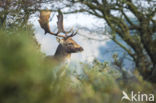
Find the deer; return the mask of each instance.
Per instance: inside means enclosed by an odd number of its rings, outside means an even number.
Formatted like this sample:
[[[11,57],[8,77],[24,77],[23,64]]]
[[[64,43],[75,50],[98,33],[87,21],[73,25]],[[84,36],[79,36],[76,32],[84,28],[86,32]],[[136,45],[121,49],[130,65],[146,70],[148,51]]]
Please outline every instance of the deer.
[[[49,23],[49,19],[51,14],[51,11],[49,10],[42,10],[41,9],[40,14],[39,20],[38,20],[41,27],[45,32],[45,34],[50,34],[57,37],[56,38],[56,39],[59,44],[54,55],[52,56],[48,56],[48,58],[52,58],[59,62],[61,62],[71,58],[71,54],[74,53],[82,52],[83,50],[84,49],[71,38],[77,34],[77,30],[76,32],[72,29],[68,31],[66,31],[64,30],[63,19],[63,14],[60,9],[59,11],[58,9],[58,11],[57,20],[58,18],[57,25],[57,29],[58,29],[56,33],[52,32],[50,29]],[[59,34],[61,33],[65,34],[63,35]]]

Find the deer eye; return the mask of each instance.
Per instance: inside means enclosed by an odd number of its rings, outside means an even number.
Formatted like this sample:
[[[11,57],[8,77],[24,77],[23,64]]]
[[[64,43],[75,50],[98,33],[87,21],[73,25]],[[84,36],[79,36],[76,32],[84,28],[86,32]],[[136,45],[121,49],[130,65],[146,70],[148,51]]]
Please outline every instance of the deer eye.
[[[74,45],[71,43],[67,44],[70,45]]]

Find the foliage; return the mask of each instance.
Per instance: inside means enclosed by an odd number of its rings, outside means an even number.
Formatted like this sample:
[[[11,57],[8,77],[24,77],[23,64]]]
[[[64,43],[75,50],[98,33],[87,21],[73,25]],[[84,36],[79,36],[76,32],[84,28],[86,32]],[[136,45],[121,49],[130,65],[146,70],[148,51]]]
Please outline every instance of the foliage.
[[[156,2],[153,0],[70,0],[69,2],[64,5],[69,8],[73,7],[73,9],[69,9],[68,13],[86,12],[97,17],[102,19],[106,21],[111,30],[109,34],[110,34],[112,40],[127,52],[130,57],[134,60],[138,69],[140,73],[144,78],[144,79],[149,80],[153,82],[156,82],[156,52],[156,38],[155,40],[156,32],[156,18],[155,20],[156,14]],[[121,40],[125,42],[126,44],[121,43]]]
[[[32,14],[38,10],[39,10],[39,9],[41,5],[41,3],[45,0],[1,0],[0,3],[0,28],[5,26],[6,27],[12,27],[19,26],[17,27],[24,26],[26,24],[31,14]]]
[[[145,93],[155,93],[155,89],[154,85],[147,82],[143,80],[141,76],[136,72],[135,79],[127,79],[126,81],[121,78],[121,73],[117,70],[111,67],[106,63],[101,63],[97,61],[94,61],[93,65],[87,64],[82,63],[81,65],[84,73],[80,75],[76,75],[72,73],[68,73],[69,69],[68,66],[64,67],[65,66],[59,67],[65,71],[64,73],[56,73],[56,66],[54,62],[50,60],[46,60],[44,55],[40,53],[40,50],[36,47],[38,46],[34,41],[32,31],[31,29],[27,28],[27,30],[22,28],[22,29],[13,29],[5,31],[0,29],[0,88],[0,103],[121,103],[122,92],[123,90],[129,93],[133,90],[133,91],[137,92],[139,91]]]

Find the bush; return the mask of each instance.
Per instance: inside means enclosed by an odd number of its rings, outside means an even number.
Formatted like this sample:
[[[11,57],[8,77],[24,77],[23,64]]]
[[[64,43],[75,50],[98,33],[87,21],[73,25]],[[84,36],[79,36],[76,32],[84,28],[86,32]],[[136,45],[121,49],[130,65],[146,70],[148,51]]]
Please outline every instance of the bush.
[[[20,28],[22,29],[14,30],[15,29],[5,31],[0,29],[0,103],[121,103],[122,92],[123,90],[129,93],[132,91],[147,93],[155,93],[155,89],[153,85],[143,80],[141,76],[135,71],[136,78],[127,80],[121,79],[121,73],[117,70],[113,68],[106,63],[101,63],[97,61],[94,61],[93,65],[82,63],[81,66],[84,72],[80,75],[73,73],[66,73],[70,71],[70,68],[67,66],[63,66],[59,67],[64,71],[56,74],[55,69],[57,69],[54,61],[50,60],[45,60],[44,56],[37,47],[37,45],[34,41],[33,36],[33,32],[30,28],[26,29]]]
[[[50,74],[48,69],[53,67],[49,63],[48,65],[43,61],[44,55],[41,54],[40,51],[35,48],[35,43],[33,39],[32,38],[32,33],[34,33],[30,30],[25,31],[24,29],[20,29],[16,31],[12,29],[7,31],[0,30],[0,81],[0,102],[3,103],[32,103],[41,101],[45,101],[44,99],[49,95],[51,94],[50,89],[50,84],[52,80],[52,78]]]

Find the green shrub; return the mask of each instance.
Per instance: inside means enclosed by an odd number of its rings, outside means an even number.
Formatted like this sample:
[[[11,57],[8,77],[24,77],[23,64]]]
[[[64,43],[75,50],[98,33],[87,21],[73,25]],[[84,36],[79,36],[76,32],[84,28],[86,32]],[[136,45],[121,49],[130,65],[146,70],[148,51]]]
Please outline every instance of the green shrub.
[[[63,74],[61,70],[59,74],[57,72],[57,77],[53,76],[56,74],[55,69],[57,69],[54,61],[50,60],[45,60],[44,56],[37,47],[38,47],[33,38],[33,30],[29,29],[19,29],[13,30],[15,29],[5,31],[1,29],[0,32],[0,103],[121,103],[122,92],[123,90],[129,93],[132,91],[147,93],[154,93],[155,95],[155,90],[154,85],[147,82],[143,80],[141,76],[135,71],[136,79],[126,79],[128,80],[121,79],[121,73],[117,70],[108,65],[108,63],[101,63],[96,61],[91,65],[83,63],[81,65],[83,72],[81,75],[76,75],[72,73],[68,73],[71,69],[66,66],[62,66]]]
[[[43,61],[44,55],[41,54],[39,50],[35,49],[36,45],[32,37],[32,33],[31,29],[26,31],[22,29],[20,31],[20,29],[16,31],[14,30],[8,30],[6,31],[0,30],[0,99],[1,103],[32,103],[40,101],[44,101],[44,99],[48,97],[47,96],[51,94],[50,88],[50,84],[52,80],[51,73],[50,75],[49,68],[50,68],[54,67],[52,65],[48,64]]]

